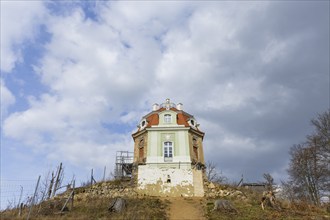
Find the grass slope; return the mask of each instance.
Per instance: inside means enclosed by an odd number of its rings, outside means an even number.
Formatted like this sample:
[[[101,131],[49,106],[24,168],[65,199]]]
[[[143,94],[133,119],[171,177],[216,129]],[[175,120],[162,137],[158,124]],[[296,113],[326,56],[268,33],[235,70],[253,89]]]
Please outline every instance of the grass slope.
[[[159,199],[151,197],[139,198],[126,198],[127,206],[123,212],[119,213],[109,212],[108,209],[111,199],[107,198],[98,198],[88,198],[87,200],[75,202],[73,209],[65,212],[63,214],[59,214],[59,210],[61,209],[62,205],[55,206],[48,202],[44,202],[41,206],[39,213],[37,213],[38,209],[38,206],[35,207],[31,215],[33,220],[35,219],[56,220],[66,220],[72,219],[83,220],[98,219],[96,220],[115,219],[121,220],[128,219],[136,220],[141,219],[157,219],[162,220],[168,219],[166,212],[167,204]],[[28,211],[28,209],[24,210],[22,216],[18,218],[18,210],[14,209],[12,210],[8,210],[2,213],[1,214],[1,220],[22,219],[26,219]]]
[[[59,214],[62,207],[65,201],[65,196],[46,201],[35,206],[30,219],[60,220],[71,219],[84,220],[95,219],[99,220],[112,219],[124,220],[123,219],[137,220],[142,219],[156,219],[163,220],[176,218],[173,214],[173,205],[170,198],[163,198],[144,196],[123,198],[127,201],[126,209],[120,213],[109,212],[108,208],[112,199],[100,196],[86,196],[85,199],[75,199],[73,209],[68,203],[68,210],[62,214]],[[314,220],[330,220],[330,216],[325,207],[321,208],[302,204],[298,205],[293,205],[283,201],[280,205],[283,208],[279,211],[268,207],[263,211],[260,206],[260,195],[254,191],[244,190],[247,199],[243,201],[235,198],[220,198],[230,200],[238,212],[220,211],[213,211],[214,206],[213,203],[217,198],[182,198],[184,202],[193,203],[201,216],[211,220],[262,220],[278,219],[289,220],[305,220],[309,219]],[[28,208],[24,208],[22,216],[18,217],[18,209],[7,210],[1,213],[1,220],[22,219],[27,219]],[[81,188],[77,190],[76,195],[85,195],[86,189]]]

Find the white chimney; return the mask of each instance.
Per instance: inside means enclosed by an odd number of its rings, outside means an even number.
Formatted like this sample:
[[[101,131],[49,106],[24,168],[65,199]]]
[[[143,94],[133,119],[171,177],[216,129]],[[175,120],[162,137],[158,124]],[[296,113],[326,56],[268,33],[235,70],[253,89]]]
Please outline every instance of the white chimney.
[[[176,106],[177,109],[179,110],[183,110],[183,104],[182,103],[178,103]]]
[[[157,111],[159,109],[159,105],[156,103],[152,105],[152,109],[153,111]]]

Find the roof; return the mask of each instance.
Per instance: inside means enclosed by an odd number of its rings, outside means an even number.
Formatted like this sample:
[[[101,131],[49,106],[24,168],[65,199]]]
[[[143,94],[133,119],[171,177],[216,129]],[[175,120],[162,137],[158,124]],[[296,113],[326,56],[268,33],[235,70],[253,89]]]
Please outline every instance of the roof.
[[[141,129],[141,127],[139,126],[137,131],[133,133],[133,137],[134,136],[141,131],[145,130],[147,128],[152,128],[150,127],[159,125],[159,114],[164,111],[166,111],[166,108],[162,107],[157,110],[153,111],[142,117],[142,121],[144,119],[146,119],[147,123],[147,125]],[[188,121],[191,119],[194,119],[194,116],[182,110],[178,110],[177,108],[173,107],[172,107],[168,109],[177,113],[177,124],[180,125],[184,125],[184,127],[189,127],[201,134],[204,135],[204,133],[198,129],[198,127],[193,126],[189,125]]]

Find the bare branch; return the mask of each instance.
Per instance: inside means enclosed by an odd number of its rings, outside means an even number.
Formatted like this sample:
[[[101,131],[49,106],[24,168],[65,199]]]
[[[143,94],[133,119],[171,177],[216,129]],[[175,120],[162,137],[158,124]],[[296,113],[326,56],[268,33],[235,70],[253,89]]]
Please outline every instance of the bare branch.
[[[223,183],[227,181],[227,178],[224,176],[223,176],[221,172],[219,173],[216,169],[216,164],[211,161],[208,161],[206,165],[206,174],[207,178],[210,182]]]

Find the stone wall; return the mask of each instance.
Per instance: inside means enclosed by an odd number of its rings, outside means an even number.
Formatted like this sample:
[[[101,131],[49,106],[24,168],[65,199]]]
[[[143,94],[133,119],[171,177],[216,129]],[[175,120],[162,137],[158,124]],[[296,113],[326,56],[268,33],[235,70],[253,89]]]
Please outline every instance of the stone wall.
[[[218,198],[233,198],[238,199],[243,201],[247,200],[247,198],[245,194],[241,191],[234,188],[228,187],[210,182],[206,181],[204,183],[205,197]]]
[[[160,184],[150,184],[151,191],[142,190],[133,185],[130,181],[110,181],[108,182],[98,183],[90,187],[84,187],[76,188],[75,193],[75,199],[80,200],[85,200],[91,197],[104,197],[108,198],[123,197],[138,197],[147,195],[162,196],[203,196],[201,195],[195,195],[193,190],[197,190],[191,185],[181,185],[174,187],[170,191]],[[206,181],[204,182],[203,193],[204,197],[215,198],[232,198],[239,199],[243,201],[247,199],[246,195],[241,191],[233,188],[220,185]],[[67,192],[58,196],[68,196],[71,191],[67,191]],[[168,192],[170,193],[163,193]]]
[[[84,200],[90,197],[104,197],[108,198],[123,197],[137,197],[138,195],[135,186],[131,185],[130,182],[124,181],[111,181],[107,182],[99,183],[93,185],[92,187],[84,187],[76,188],[75,193],[75,199],[80,200]]]

